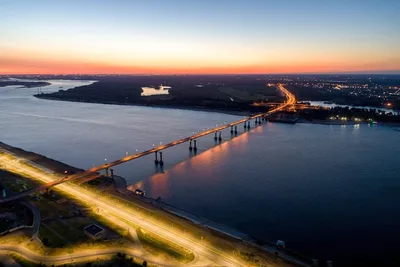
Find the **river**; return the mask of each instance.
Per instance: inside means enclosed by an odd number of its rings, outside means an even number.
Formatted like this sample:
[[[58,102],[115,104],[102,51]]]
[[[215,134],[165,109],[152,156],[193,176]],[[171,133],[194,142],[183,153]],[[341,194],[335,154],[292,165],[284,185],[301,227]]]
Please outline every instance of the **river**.
[[[288,247],[314,257],[332,259],[336,266],[356,266],[353,261],[395,261],[399,246],[400,234],[400,193],[400,132],[393,128],[374,125],[331,125],[299,124],[291,125],[267,123],[250,131],[232,138],[229,130],[223,132],[223,142],[217,145],[211,135],[198,140],[199,149],[196,155],[189,152],[187,143],[164,151],[164,168],[155,167],[152,156],[148,156],[115,168],[115,173],[124,177],[133,188],[143,188],[150,197],[160,197],[166,202],[209,219],[231,226],[262,240],[285,240]],[[0,87],[0,141],[28,150],[33,151],[78,167],[87,168],[133,153],[192,134],[202,129],[237,120],[239,116],[188,110],[64,102],[32,98],[38,88]],[[51,81],[53,85],[42,87],[44,93],[91,83],[90,81]]]

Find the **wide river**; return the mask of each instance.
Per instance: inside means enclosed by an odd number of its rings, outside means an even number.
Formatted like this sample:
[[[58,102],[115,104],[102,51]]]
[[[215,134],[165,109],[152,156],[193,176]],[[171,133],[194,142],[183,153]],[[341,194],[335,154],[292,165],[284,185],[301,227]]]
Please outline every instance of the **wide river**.
[[[286,125],[268,123],[244,133],[232,139],[229,130],[224,132],[222,144],[216,144],[212,135],[198,139],[199,149],[196,155],[189,153],[187,143],[164,151],[164,169],[155,168],[152,155],[115,168],[116,174],[125,177],[132,187],[144,189],[149,197],[160,197],[166,202],[214,221],[231,226],[262,240],[285,240],[288,247],[314,257],[332,259],[337,266],[354,266],[352,260],[370,262],[375,259],[394,261],[400,247],[400,131],[390,127],[361,125],[336,126],[307,124]],[[0,87],[0,141],[48,156],[78,167],[87,168],[139,151],[189,135],[202,129],[237,120],[239,116],[186,110],[64,102],[37,99],[32,96],[38,88]],[[41,88],[44,93],[91,83],[83,81],[50,81],[54,84]]]

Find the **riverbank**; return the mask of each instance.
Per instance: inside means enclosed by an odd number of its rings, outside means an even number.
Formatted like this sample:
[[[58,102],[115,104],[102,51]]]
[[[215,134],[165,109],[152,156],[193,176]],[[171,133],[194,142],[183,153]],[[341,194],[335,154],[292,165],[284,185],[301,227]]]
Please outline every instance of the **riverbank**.
[[[79,100],[75,100],[56,98],[50,96],[46,94],[37,94],[39,95],[34,95],[34,97],[47,100],[68,102],[97,104],[101,105],[105,104],[107,105],[126,106],[149,107],[154,108],[167,109],[184,110],[197,111],[208,112],[240,116],[250,116],[256,113],[249,111],[238,111],[226,109],[219,109],[196,106],[192,107],[186,106],[173,105],[147,104],[137,103],[133,104],[129,103],[119,103],[108,101],[101,101]],[[309,120],[301,118],[296,122],[299,123],[320,124],[323,125],[339,125],[337,126],[346,125],[369,124],[375,124],[375,123],[364,121],[341,120],[321,119]],[[396,122],[382,122],[378,121],[379,125],[382,125],[392,127],[400,127],[400,123]]]

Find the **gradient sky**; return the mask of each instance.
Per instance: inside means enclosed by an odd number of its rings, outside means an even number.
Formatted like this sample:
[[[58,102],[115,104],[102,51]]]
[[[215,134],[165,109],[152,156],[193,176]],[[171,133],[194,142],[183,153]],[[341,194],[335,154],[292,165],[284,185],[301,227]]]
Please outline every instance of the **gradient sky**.
[[[6,74],[27,73],[129,73],[133,74],[196,73],[275,73],[391,71],[400,73],[400,0],[394,0],[185,0],[13,0],[0,0],[0,73]]]

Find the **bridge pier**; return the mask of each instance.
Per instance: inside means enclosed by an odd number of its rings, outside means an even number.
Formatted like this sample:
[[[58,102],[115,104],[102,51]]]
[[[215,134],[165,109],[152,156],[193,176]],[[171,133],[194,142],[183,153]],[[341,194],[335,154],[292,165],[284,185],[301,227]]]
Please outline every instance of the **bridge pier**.
[[[191,151],[193,149],[192,146],[192,138],[189,142],[189,150]]]
[[[110,169],[111,174],[111,178],[114,178],[114,170],[112,169]]]
[[[105,169],[106,177],[109,177],[109,169],[107,168]]]
[[[245,120],[244,124],[244,128],[246,131],[247,126],[247,122]]]
[[[154,163],[157,165],[159,162],[157,155],[158,153],[159,152],[155,151],[155,158]]]
[[[217,130],[215,133],[214,140],[215,140],[219,139],[217,137]]]
[[[249,119],[247,128],[250,129],[251,128],[250,121]]]
[[[160,150],[159,154],[160,152],[160,158],[159,163],[162,167],[164,163],[163,162],[162,153]]]
[[[223,132],[219,131],[219,137],[218,138],[220,142],[222,139],[222,135],[221,137],[222,133]]]
[[[197,140],[194,140],[194,148],[193,148],[196,153],[197,150]]]
[[[235,126],[235,128],[234,133],[237,134],[238,133],[237,126]]]
[[[231,126],[230,134],[231,133],[232,135],[234,131],[233,130],[233,126]]]

